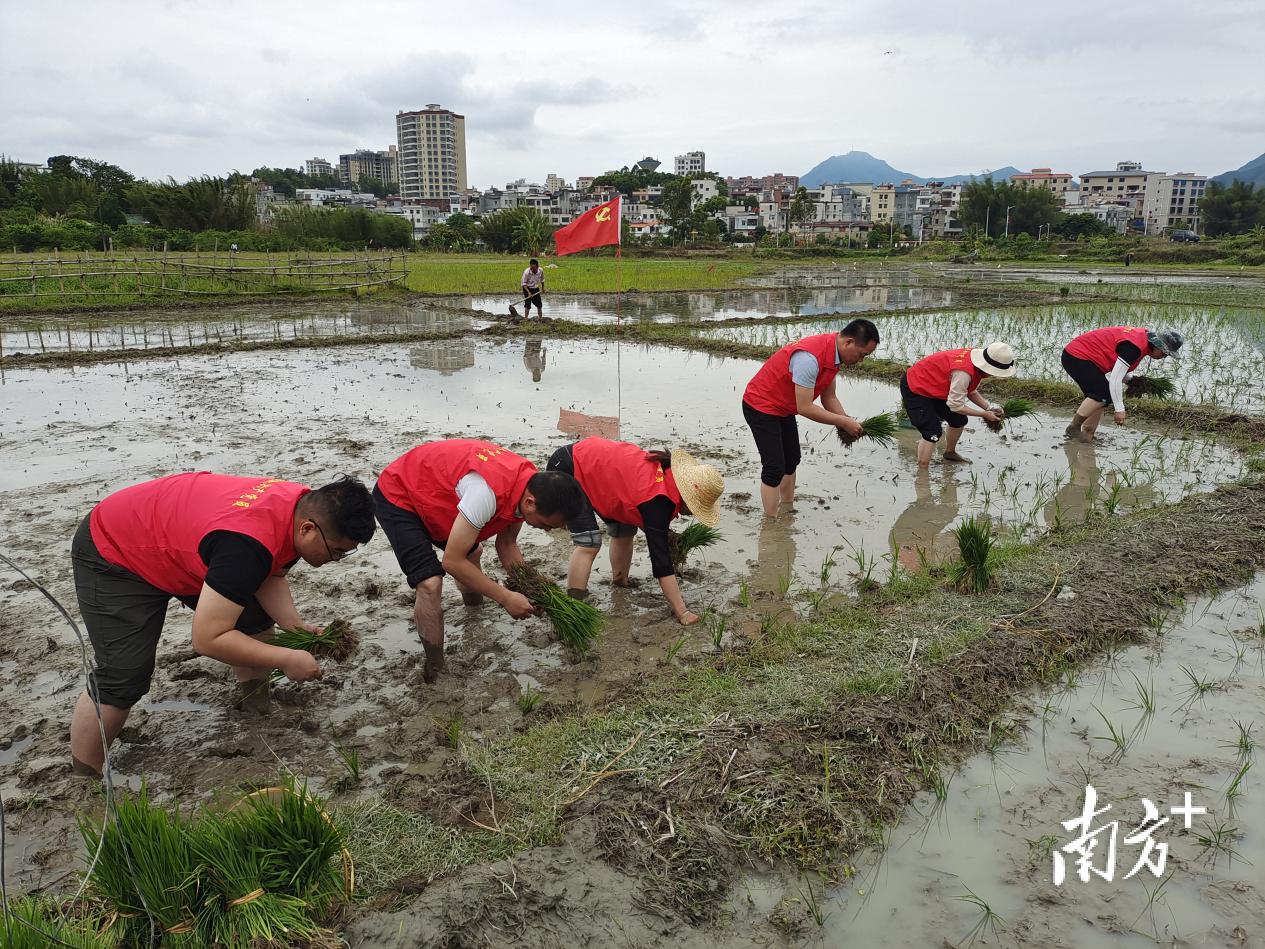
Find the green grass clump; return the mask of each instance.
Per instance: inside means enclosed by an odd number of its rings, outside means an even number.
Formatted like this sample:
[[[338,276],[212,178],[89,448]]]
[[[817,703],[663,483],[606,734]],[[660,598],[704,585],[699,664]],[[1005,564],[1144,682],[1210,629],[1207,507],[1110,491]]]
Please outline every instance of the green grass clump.
[[[54,900],[34,898],[18,898],[9,902],[7,926],[0,922],[0,949],[46,949],[50,946],[63,945],[79,949],[111,949],[118,945],[120,932],[113,928],[103,928],[102,920],[93,917],[77,918],[64,916]]]
[[[1006,423],[1014,419],[1030,415],[1036,411],[1035,403],[1031,399],[1023,398],[1011,398],[1002,403],[1004,416],[1002,422],[985,422],[988,428],[995,432],[1000,432]]]
[[[605,619],[601,612],[589,604],[571,597],[555,584],[545,578],[537,569],[526,563],[518,563],[508,570],[508,587],[522,594],[549,618],[555,635],[562,643],[582,656],[600,639]]]
[[[1174,384],[1171,379],[1160,377],[1152,377],[1144,375],[1134,375],[1126,382],[1126,395],[1130,397],[1149,396],[1165,399],[1170,398],[1174,390]]]
[[[984,593],[992,586],[994,562],[993,538],[988,520],[974,515],[954,529],[961,558],[950,567],[950,577],[958,590],[964,593]]]
[[[680,532],[669,529],[669,551],[674,569],[678,572],[684,565],[690,552],[696,549],[712,546],[722,538],[721,532],[700,522],[694,522]]]
[[[862,435],[854,437],[848,434],[842,429],[836,429],[839,440],[842,445],[849,447],[862,438],[867,438],[885,446],[894,444],[895,438],[900,426],[896,417],[891,412],[884,412],[867,418],[861,421]]]

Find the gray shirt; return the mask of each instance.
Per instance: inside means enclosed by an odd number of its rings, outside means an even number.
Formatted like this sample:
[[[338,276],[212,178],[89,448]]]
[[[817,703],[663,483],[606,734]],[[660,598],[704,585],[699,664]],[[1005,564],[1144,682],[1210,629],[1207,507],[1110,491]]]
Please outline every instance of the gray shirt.
[[[790,358],[789,367],[794,384],[811,389],[815,388],[820,368],[817,358],[807,351],[800,350],[793,353]],[[834,365],[838,366],[840,362],[837,344],[834,350]]]

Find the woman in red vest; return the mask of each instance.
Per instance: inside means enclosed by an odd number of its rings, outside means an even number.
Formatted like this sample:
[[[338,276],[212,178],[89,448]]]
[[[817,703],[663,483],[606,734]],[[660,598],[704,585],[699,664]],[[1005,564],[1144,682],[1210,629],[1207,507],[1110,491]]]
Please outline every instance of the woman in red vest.
[[[811,336],[786,345],[771,356],[746,386],[743,397],[743,414],[753,433],[762,464],[760,492],[765,515],[777,516],[780,502],[793,503],[795,487],[795,472],[801,458],[797,416],[838,427],[854,437],[861,433],[860,423],[845,412],[836,394],[835,379],[841,367],[855,365],[872,353],[880,341],[878,330],[871,320],[855,319],[838,332]]]
[[[569,567],[568,584],[572,595],[585,596],[592,567],[602,543],[595,515],[603,517],[611,538],[610,557],[613,584],[622,586],[628,583],[634,537],[639,527],[645,534],[654,573],[678,623],[689,626],[701,618],[687,608],[681,595],[669,549],[669,525],[676,516],[692,514],[710,528],[719,524],[719,499],[724,489],[723,478],[713,466],[698,463],[686,451],[646,451],[631,443],[591,437],[558,449],[551,457],[546,469],[574,475],[588,502],[580,514],[567,522],[575,546]]]
[[[1004,414],[1000,406],[991,404],[976,391],[986,377],[1008,378],[1016,373],[1013,350],[1007,343],[995,342],[983,348],[961,348],[934,353],[914,363],[901,377],[900,388],[904,408],[911,422],[921,435],[917,450],[918,467],[928,467],[937,442],[943,433],[943,423],[950,425],[943,456],[946,461],[968,461],[955,450],[970,415],[992,422],[999,422]]]
[[[526,597],[488,578],[480,569],[481,542],[494,537],[497,555],[505,569],[524,560],[516,539],[524,523],[546,530],[561,527],[581,510],[584,495],[573,477],[557,472],[539,472],[531,462],[495,444],[482,440],[455,439],[428,443],[411,449],[384,468],[372,492],[376,514],[410,586],[415,588],[415,623],[425,651],[424,680],[432,684],[444,667],[444,637],[442,580],[445,573],[452,575],[467,605],[477,605],[489,596],[517,620],[536,613]],[[443,551],[442,564],[436,553],[436,548]]]
[[[1142,327],[1112,326],[1089,331],[1074,338],[1062,352],[1062,364],[1065,370],[1078,385],[1085,397],[1066,430],[1068,438],[1093,439],[1108,402],[1113,404],[1115,423],[1120,425],[1125,423],[1124,384],[1146,355],[1155,360],[1176,355],[1184,341],[1182,334],[1174,330],[1154,332]]]
[[[274,667],[296,682],[319,677],[322,671],[310,653],[268,644],[273,623],[319,631],[301,621],[285,574],[300,558],[314,567],[339,560],[373,537],[374,525],[370,495],[363,483],[347,477],[316,490],[286,481],[198,472],[173,475],[122,489],[101,500],[79,526],[71,547],[76,594],[96,661],[87,689],[78,699],[71,726],[72,767],[76,774],[100,775],[107,749],[121,730],[134,704],[149,691],[158,643],[171,597],[193,608],[192,645],[197,652],[233,666],[245,705],[258,711],[267,706],[269,673]]]

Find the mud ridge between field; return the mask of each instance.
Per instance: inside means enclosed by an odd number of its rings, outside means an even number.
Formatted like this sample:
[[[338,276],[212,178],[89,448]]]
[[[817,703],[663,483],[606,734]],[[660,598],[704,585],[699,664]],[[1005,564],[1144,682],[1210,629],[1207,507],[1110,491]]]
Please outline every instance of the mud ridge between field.
[[[845,693],[815,712],[771,720],[716,715],[689,757],[667,763],[669,779],[651,781],[634,772],[613,777],[570,812],[558,847],[535,847],[500,863],[470,868],[426,888],[420,900],[401,912],[365,914],[348,930],[352,946],[609,945],[615,917],[629,945],[708,945],[723,931],[726,946],[780,942],[777,921],[764,918],[737,925],[729,892],[743,866],[762,865],[784,874],[815,871],[835,880],[846,878],[856,852],[875,841],[933,775],[972,752],[991,723],[1060,671],[1145,636],[1153,620],[1184,597],[1240,582],[1265,564],[1265,483],[1223,486],[1214,492],[1126,518],[1108,519],[1050,537],[1008,560],[996,591],[983,597],[963,597],[938,584],[905,598],[881,589],[860,606],[878,614],[883,633],[916,643],[937,625],[975,626],[982,631],[955,654],[932,660],[912,659],[899,687],[869,697]],[[711,661],[719,671],[742,677],[761,647],[759,638]],[[1108,576],[1101,570],[1105,555],[1119,566]],[[823,750],[835,765],[825,777]]]

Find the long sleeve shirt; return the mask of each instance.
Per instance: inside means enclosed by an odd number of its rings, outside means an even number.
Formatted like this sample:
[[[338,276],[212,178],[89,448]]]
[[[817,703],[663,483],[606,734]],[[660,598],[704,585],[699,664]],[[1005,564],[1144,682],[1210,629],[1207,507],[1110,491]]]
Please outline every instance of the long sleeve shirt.
[[[1130,366],[1141,357],[1141,351],[1135,344],[1123,341],[1116,346],[1117,359],[1111,371],[1107,376],[1110,394],[1115,412],[1125,412],[1124,395],[1124,384],[1128,379]]]
[[[947,406],[951,411],[961,414],[965,414],[969,399],[969,389],[971,378],[969,373],[962,371],[953,371],[950,376],[950,386],[947,400]]]

